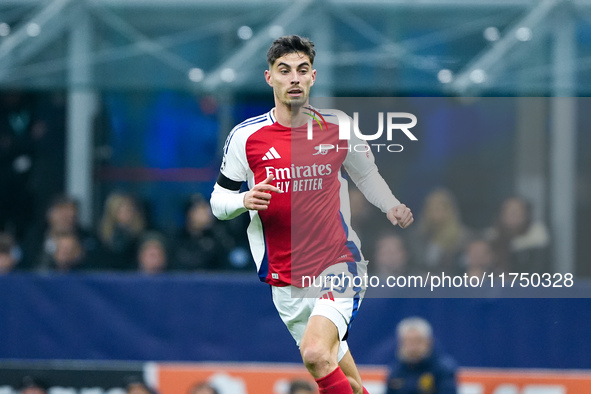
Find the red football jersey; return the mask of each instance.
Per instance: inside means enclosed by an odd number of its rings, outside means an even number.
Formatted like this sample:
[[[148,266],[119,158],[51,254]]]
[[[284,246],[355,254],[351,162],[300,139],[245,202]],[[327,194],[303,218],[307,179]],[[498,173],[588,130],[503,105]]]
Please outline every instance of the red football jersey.
[[[263,211],[250,211],[251,218],[248,233],[251,249],[261,280],[276,286],[294,285],[301,286],[303,276],[317,276],[329,266],[341,262],[363,261],[359,240],[350,226],[350,212],[347,181],[342,172],[343,166],[355,181],[378,176],[381,181],[370,194],[385,195],[377,204],[384,212],[399,203],[379,176],[369,146],[362,140],[339,140],[338,126],[327,116],[328,123],[321,127],[314,123],[313,138],[308,140],[307,126],[291,129],[276,122],[271,112],[248,120],[235,127],[227,138],[221,172],[226,177],[235,182],[248,181],[249,188],[263,181],[270,175],[274,176],[273,184],[284,192],[273,193],[269,208]]]

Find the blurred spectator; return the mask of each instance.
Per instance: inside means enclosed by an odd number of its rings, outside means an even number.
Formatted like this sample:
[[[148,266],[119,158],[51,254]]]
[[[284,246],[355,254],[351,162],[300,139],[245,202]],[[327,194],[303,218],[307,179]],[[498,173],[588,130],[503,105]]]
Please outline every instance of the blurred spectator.
[[[469,236],[469,232],[461,221],[455,198],[450,191],[443,189],[436,189],[426,197],[423,208],[420,214],[418,225],[412,233],[412,251],[418,262],[425,269],[432,272],[457,272],[459,258]]]
[[[533,221],[531,205],[525,199],[518,197],[510,197],[504,201],[498,216],[496,225],[486,232],[493,248],[494,256],[498,263],[500,269],[506,272],[526,272],[530,273],[537,272],[549,272],[549,265],[548,252],[550,240],[547,228],[543,223]]]
[[[188,393],[189,394],[218,394],[218,391],[208,383],[206,382],[200,382],[191,387]]]
[[[145,230],[146,225],[144,216],[141,211],[137,202],[132,196],[118,192],[113,192],[107,197],[102,218],[100,225],[99,236],[106,254],[105,258],[110,262],[110,267],[118,269],[134,269],[133,263],[137,249],[137,245],[140,238]]]
[[[412,269],[410,262],[409,255],[404,239],[400,235],[393,233],[386,233],[379,237],[376,242],[374,250],[374,258],[369,267],[373,270],[372,274],[382,277],[406,275],[410,273]]]
[[[22,380],[20,388],[20,394],[46,394],[48,389],[49,389],[49,385],[45,382],[37,378],[29,376],[25,376]]]
[[[139,271],[146,274],[158,274],[166,271],[168,267],[168,255],[165,238],[157,232],[150,232],[144,236],[138,248],[138,254],[137,258]]]
[[[93,268],[89,264],[86,258],[86,253],[77,234],[75,233],[60,233],[53,238],[54,250],[51,256],[46,256],[39,266],[40,270],[53,270],[61,272],[69,272],[77,270]]]
[[[20,250],[16,244],[14,238],[11,234],[7,233],[0,233],[0,275],[8,273],[14,270],[16,266],[19,261],[20,255]]]
[[[496,265],[494,262],[493,252],[490,244],[484,239],[475,239],[467,245],[464,257],[465,271],[469,276],[473,276],[482,277],[484,273],[489,274],[496,271]]]
[[[208,201],[200,194],[197,194],[192,197],[186,212],[185,219],[185,226],[179,236],[175,250],[174,269],[185,270],[221,269],[225,268],[230,264],[228,261],[228,254],[234,246],[232,238],[225,229],[223,225],[213,215]]]
[[[435,350],[433,344],[433,335],[431,325],[424,319],[417,317],[410,317],[401,321],[397,327],[398,350],[396,360],[389,373],[387,384],[387,394],[413,394],[417,393],[434,394],[457,394],[456,381],[457,367],[455,361],[450,357]]]
[[[93,265],[99,251],[99,243],[92,233],[82,227],[78,222],[78,206],[76,201],[72,198],[66,195],[60,195],[54,198],[46,213],[44,221],[37,224],[31,231],[23,244],[24,259],[23,257],[24,268],[37,268],[40,264],[51,260],[56,252],[56,238],[61,235],[66,234],[76,234],[89,265]]]
[[[317,392],[314,388],[311,383],[305,380],[295,380],[291,382],[288,394],[314,394]]]

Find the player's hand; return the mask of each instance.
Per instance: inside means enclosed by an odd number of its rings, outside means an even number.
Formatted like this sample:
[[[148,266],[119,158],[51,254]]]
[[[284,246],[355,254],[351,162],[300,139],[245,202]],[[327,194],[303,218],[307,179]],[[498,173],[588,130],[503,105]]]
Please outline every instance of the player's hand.
[[[274,180],[274,175],[269,175],[265,180],[257,184],[250,190],[244,195],[244,205],[246,209],[253,210],[267,210],[272,196],[271,192],[282,193],[280,189],[270,184]]]
[[[387,217],[393,225],[398,225],[402,228],[406,228],[414,222],[413,214],[410,209],[403,204],[402,204],[390,209],[387,213]]]

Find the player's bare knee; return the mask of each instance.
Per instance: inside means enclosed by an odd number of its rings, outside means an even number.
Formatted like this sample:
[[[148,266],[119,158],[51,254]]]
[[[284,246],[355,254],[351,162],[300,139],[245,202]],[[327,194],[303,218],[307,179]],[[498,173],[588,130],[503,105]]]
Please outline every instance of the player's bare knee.
[[[310,344],[303,345],[300,350],[301,351],[302,359],[307,369],[313,374],[317,374],[321,375],[330,372],[331,366],[332,364],[329,349],[317,343],[308,343]]]

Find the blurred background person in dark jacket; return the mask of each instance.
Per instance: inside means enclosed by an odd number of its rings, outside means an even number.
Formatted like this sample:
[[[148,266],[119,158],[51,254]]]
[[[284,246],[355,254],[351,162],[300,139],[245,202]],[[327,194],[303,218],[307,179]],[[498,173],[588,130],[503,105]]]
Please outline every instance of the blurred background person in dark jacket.
[[[230,234],[227,233],[222,225],[213,215],[208,201],[200,194],[195,194],[191,198],[186,210],[184,227],[176,238],[177,242],[175,250],[174,269],[190,271],[197,270],[212,270],[225,268],[229,252],[233,244]]]
[[[396,359],[389,372],[387,383],[387,394],[457,394],[456,375],[457,367],[455,362],[451,357],[440,352],[435,349],[432,329],[430,324],[425,319],[418,317],[409,317],[399,323],[396,330],[398,343]]]

